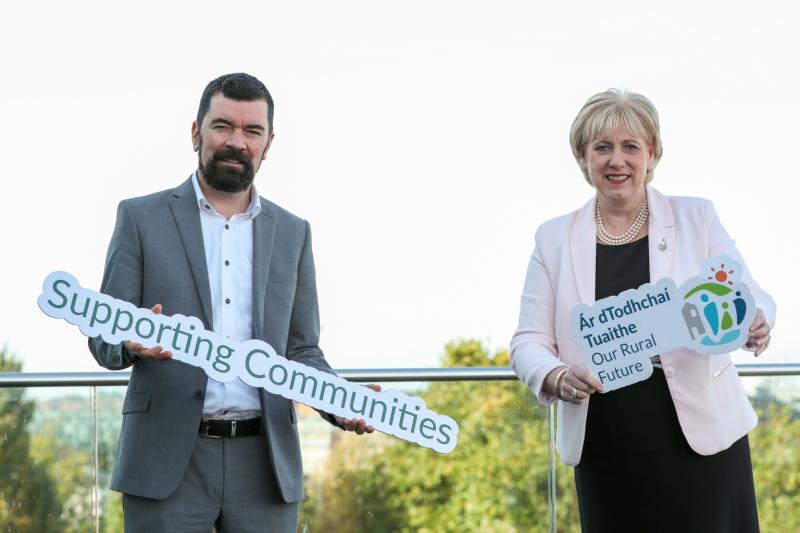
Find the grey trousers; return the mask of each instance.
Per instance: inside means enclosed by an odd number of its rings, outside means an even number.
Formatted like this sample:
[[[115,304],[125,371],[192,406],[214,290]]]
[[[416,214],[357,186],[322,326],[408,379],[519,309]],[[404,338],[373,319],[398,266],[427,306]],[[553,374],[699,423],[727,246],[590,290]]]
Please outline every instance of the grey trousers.
[[[185,475],[175,492],[163,501],[123,494],[125,529],[126,533],[209,533],[215,526],[218,533],[294,533],[297,527],[298,503],[285,503],[280,496],[268,457],[263,435],[231,439],[199,437]]]

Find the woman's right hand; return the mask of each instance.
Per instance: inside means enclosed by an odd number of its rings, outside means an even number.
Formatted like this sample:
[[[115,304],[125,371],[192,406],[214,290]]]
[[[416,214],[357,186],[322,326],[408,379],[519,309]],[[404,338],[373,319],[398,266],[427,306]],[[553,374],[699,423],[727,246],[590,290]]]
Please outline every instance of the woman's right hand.
[[[550,392],[565,402],[579,404],[588,399],[591,394],[604,391],[602,385],[591,375],[586,368],[579,364],[575,364],[568,367],[564,375],[560,379],[558,384],[551,382],[553,390]],[[557,377],[563,366],[550,373]]]

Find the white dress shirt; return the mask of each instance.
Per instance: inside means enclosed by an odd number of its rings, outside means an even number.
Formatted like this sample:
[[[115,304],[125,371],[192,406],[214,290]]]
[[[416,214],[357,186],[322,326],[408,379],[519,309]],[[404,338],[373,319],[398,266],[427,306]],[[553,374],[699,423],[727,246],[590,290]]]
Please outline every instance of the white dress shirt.
[[[234,215],[228,220],[211,206],[203,195],[195,172],[192,181],[200,209],[200,216],[211,297],[213,331],[222,336],[241,342],[252,339],[253,255],[253,220],[260,212],[261,206],[255,186],[251,186],[251,202],[244,213]],[[226,383],[216,381],[209,377],[204,402],[203,417],[235,419],[250,418],[261,414],[261,408],[256,388],[245,384],[239,379]]]

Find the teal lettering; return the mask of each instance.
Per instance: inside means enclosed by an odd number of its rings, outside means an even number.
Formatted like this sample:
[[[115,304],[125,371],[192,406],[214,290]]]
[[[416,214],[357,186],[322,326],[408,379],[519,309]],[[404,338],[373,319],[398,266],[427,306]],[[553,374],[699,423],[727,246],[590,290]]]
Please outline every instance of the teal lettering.
[[[79,312],[76,309],[76,304],[78,296],[78,293],[73,293],[71,301],[70,309],[73,315],[78,316],[85,318],[87,317],[88,310],[89,306],[89,300],[87,297],[85,300],[85,304],[83,310]]]
[[[154,334],[155,330],[155,325],[148,317],[144,317],[139,319],[136,323],[135,327],[135,331],[138,336],[143,339],[149,339]],[[141,332],[141,328],[140,327],[142,323],[147,323],[149,326],[149,333],[145,335],[145,334]]]
[[[67,280],[63,280],[59,279],[54,282],[52,288],[55,293],[62,298],[63,302],[59,305],[57,305],[52,301],[48,299],[48,304],[57,309],[61,309],[65,307],[67,303],[67,299],[66,295],[58,290],[59,285],[65,285],[70,289],[71,285]]]
[[[92,316],[90,320],[90,327],[93,327],[95,323],[106,324],[111,317],[111,307],[108,305],[101,302],[95,301],[92,312]],[[102,307],[105,311],[105,317],[101,320],[98,316],[98,309]]]
[[[328,388],[332,389],[332,394],[329,402],[332,406],[336,400],[337,393],[341,391],[342,395],[341,402],[341,406],[344,410],[346,404],[347,394],[346,390],[342,387],[335,385],[326,381],[327,382],[323,382],[320,393],[320,401],[325,401],[325,392]]]
[[[117,309],[112,327],[112,335],[119,331],[128,331],[133,323],[133,317],[131,313],[121,309]],[[124,327],[120,326],[120,317],[124,314],[127,318],[127,323]]]
[[[434,421],[429,418],[423,418],[420,423],[420,434],[427,439],[431,439],[435,436],[432,434],[429,435],[425,433],[425,430],[436,430],[436,425]]]
[[[245,359],[245,367],[248,373],[253,377],[261,379],[267,377],[263,374],[258,374],[253,371],[250,366],[251,358],[253,355],[258,354],[262,355],[269,359],[270,355],[264,351],[260,349],[255,349],[250,351],[247,355]]]
[[[383,424],[387,411],[387,405],[383,402],[379,400],[372,399],[370,408],[370,412],[369,416],[371,419],[375,419],[375,408],[376,404],[380,404],[382,407],[382,411],[380,419]]]
[[[445,429],[450,430],[453,428],[447,424],[442,424],[439,428],[439,434],[446,440],[442,440],[442,438],[436,439],[440,444],[447,445],[451,441],[451,437]]]
[[[288,378],[288,373],[286,369],[282,366],[276,364],[271,367],[269,371],[269,378],[272,383],[278,386],[281,386],[285,384]],[[283,372],[283,378],[279,383],[275,378],[274,374],[277,368]]]
[[[306,384],[310,382],[312,383],[311,397],[315,397],[318,383],[317,379],[313,376],[308,376],[296,370],[293,370],[291,379],[289,387],[293,390],[295,389],[295,380],[299,375],[302,379],[302,384],[300,388],[300,393],[305,395]]]
[[[205,357],[206,361],[210,360],[213,347],[212,343],[207,339],[199,337],[195,337],[195,347],[193,353],[194,357],[198,357],[199,352],[201,343],[205,343],[207,346],[206,356]]]
[[[223,344],[218,346],[216,351],[217,355],[212,366],[217,372],[224,373],[228,373],[231,367],[227,362],[234,352],[232,348]]]
[[[160,325],[159,323],[159,329],[158,334],[156,340],[157,343],[161,344],[162,340],[162,336],[165,330],[172,330],[172,327],[166,324],[161,323]]]
[[[362,396],[363,401],[360,409],[357,409],[354,404],[354,400],[356,399],[356,395],[351,395],[350,404],[350,410],[356,413],[363,415],[365,414],[367,402],[367,396],[363,395]]]

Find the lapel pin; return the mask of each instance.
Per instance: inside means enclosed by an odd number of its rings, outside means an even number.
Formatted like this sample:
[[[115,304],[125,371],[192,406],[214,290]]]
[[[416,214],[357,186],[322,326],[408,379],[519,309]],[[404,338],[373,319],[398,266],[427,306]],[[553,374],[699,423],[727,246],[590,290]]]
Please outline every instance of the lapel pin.
[[[663,237],[662,239],[658,245],[658,249],[662,251],[664,251],[667,247],[666,241]]]

